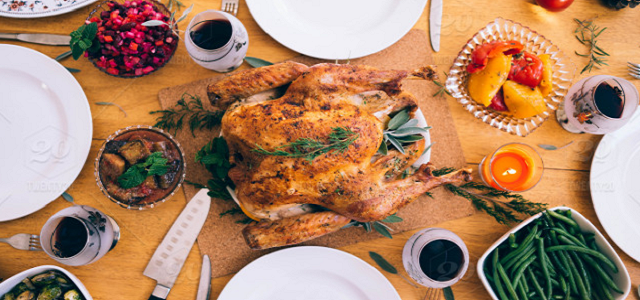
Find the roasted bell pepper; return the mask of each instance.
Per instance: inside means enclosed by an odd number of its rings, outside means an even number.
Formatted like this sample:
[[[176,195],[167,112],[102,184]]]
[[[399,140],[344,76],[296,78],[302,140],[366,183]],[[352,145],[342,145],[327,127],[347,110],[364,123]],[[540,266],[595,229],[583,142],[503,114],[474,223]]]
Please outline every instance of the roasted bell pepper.
[[[550,94],[553,88],[553,77],[552,79],[553,71],[552,66],[551,59],[549,55],[545,54],[546,55],[540,55],[539,57],[542,62],[543,66],[542,78],[539,87],[542,94],[545,97]]]
[[[525,48],[522,44],[516,41],[492,41],[494,42],[485,43],[481,45],[472,52],[471,57],[471,61],[467,67],[467,71],[470,73],[478,72],[484,69],[487,65],[489,59],[496,56],[498,54],[513,55],[521,52]]]
[[[508,107],[506,105],[504,101],[504,96],[503,91],[501,88],[491,101],[491,103],[489,107],[490,108],[497,111],[508,111]]]
[[[504,99],[505,103],[508,108],[510,113],[516,118],[529,118],[546,111],[546,105],[543,96],[538,87],[532,88],[514,81],[508,80],[503,84]]]
[[[468,91],[471,98],[485,106],[490,106],[492,99],[498,92],[507,79],[511,64],[511,56],[499,53],[497,55],[489,60],[485,68],[480,71],[470,75],[468,83]]]
[[[513,57],[511,69],[509,73],[509,79],[528,86],[534,88],[538,86],[542,78],[543,68],[543,64],[541,60],[535,55],[528,52],[523,52],[522,54],[518,54]]]

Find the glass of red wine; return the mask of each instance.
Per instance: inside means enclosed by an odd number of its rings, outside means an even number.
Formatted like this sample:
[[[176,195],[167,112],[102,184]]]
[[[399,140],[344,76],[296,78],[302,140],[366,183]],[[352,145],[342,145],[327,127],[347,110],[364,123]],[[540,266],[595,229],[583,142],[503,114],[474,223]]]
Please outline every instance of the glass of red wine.
[[[92,207],[81,205],[74,205],[74,206],[64,209],[55,214],[46,222],[41,231],[40,236],[41,245],[44,251],[53,259],[63,264],[73,266],[79,266],[89,264],[98,260],[116,246],[120,236],[120,231],[116,222],[110,217]]]
[[[583,79],[571,87],[564,100],[564,104],[560,106],[556,113],[557,119],[562,127],[569,132],[577,133],[605,134],[617,130],[629,121],[638,106],[639,98],[638,92],[634,85],[624,79],[607,75],[597,75]]]
[[[198,14],[191,20],[185,33],[185,44],[190,57],[198,64],[208,69],[218,72],[229,72],[235,69],[241,65],[246,54],[248,46],[248,34],[243,24],[235,16],[220,11],[212,10],[208,10]]]
[[[417,283],[430,288],[448,288],[460,280],[465,274],[469,264],[469,254],[466,246],[462,240],[454,233],[448,230],[440,228],[428,228],[414,234],[406,243],[403,250],[403,263],[407,272]]]

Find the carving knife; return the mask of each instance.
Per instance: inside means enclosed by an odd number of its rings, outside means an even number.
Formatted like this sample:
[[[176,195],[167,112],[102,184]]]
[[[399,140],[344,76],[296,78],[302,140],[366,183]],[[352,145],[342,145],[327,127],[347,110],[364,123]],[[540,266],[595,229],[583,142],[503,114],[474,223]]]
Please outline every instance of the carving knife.
[[[209,300],[210,295],[211,281],[211,264],[208,255],[203,255],[203,261],[201,271],[199,284],[197,292],[196,300]]]
[[[430,37],[431,45],[434,51],[437,52],[440,50],[440,42],[442,21],[443,7],[443,0],[431,0],[430,11],[429,23],[430,29]]]
[[[71,37],[69,35],[47,34],[40,34],[18,33],[0,33],[0,39],[15,40],[32,43],[48,45],[69,46]]]
[[[157,281],[157,285],[150,296],[149,300],[164,300],[167,296],[173,286],[188,255],[208,215],[211,201],[207,189],[201,189],[191,200],[186,206],[174,223],[157,249],[149,262],[143,274]]]

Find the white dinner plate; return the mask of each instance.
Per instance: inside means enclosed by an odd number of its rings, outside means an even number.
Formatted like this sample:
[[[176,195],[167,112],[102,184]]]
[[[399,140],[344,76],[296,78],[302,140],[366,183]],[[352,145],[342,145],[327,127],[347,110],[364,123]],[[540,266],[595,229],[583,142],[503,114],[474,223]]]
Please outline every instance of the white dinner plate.
[[[626,125],[617,131],[605,135],[598,146],[592,162],[590,178],[590,186],[593,204],[599,220],[610,237],[621,249],[635,260],[640,262],[640,111],[638,111]]]
[[[420,17],[428,0],[324,0],[320,1],[300,0],[275,0],[271,1],[257,0],[247,0],[248,7],[253,17],[262,29],[280,43],[296,52],[313,57],[324,59],[352,59],[378,52],[388,47],[400,39],[410,30]]]
[[[0,17],[21,18],[39,18],[59,15],[73,11],[88,5],[97,1],[98,0],[0,0]]]
[[[376,269],[357,257],[342,251],[330,248],[313,246],[299,246],[278,251],[261,257],[249,264],[236,274],[225,287],[220,295],[218,300],[318,300],[400,300],[399,295],[389,281]]]
[[[92,138],[92,119],[87,99],[81,87],[72,75],[62,66],[54,60],[41,53],[24,47],[0,44],[0,138],[2,146],[0,146],[0,221],[12,220],[35,212],[57,198],[68,188],[78,175],[88,155]]]

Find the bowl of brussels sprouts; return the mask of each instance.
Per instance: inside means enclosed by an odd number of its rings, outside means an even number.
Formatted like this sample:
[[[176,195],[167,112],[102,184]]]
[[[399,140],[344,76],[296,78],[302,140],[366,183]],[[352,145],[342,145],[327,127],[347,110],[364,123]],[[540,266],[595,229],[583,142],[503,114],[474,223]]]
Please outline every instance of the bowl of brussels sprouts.
[[[15,275],[0,283],[0,300],[94,300],[78,278],[63,268],[51,265],[46,265],[37,267],[27,270]]]

